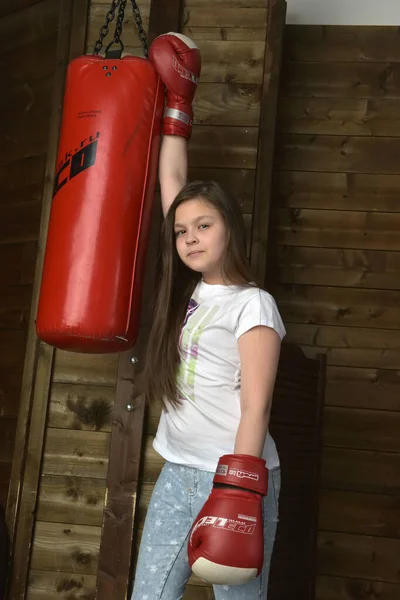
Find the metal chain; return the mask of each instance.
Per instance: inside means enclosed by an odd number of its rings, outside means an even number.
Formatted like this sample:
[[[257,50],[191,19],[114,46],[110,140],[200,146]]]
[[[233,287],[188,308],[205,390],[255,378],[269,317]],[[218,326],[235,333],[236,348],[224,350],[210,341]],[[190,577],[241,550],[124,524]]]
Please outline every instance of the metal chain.
[[[111,6],[106,15],[105,24],[101,28],[99,34],[99,38],[96,42],[93,49],[93,54],[96,55],[101,51],[103,44],[104,38],[108,35],[109,31],[109,27],[110,23],[114,20],[116,10],[120,4],[121,0],[112,0]]]
[[[131,0],[133,13],[138,32],[138,35],[141,42],[142,43],[143,53],[146,59],[148,56],[148,41],[146,31],[144,30],[141,16],[139,8],[135,0]]]
[[[116,26],[113,40],[108,44],[107,49],[113,44],[118,42],[123,50],[123,45],[120,36],[121,36],[125,9],[127,0],[113,0],[110,8],[106,15],[105,23],[101,28],[99,34],[99,38],[96,42],[93,49],[93,54],[99,54],[102,48],[104,38],[108,35],[110,22],[114,21],[116,9],[119,7]],[[148,41],[146,32],[143,26],[140,10],[137,4],[136,0],[131,0],[134,19],[137,27],[139,38],[142,44],[143,52],[144,55],[147,59],[148,53]]]
[[[111,43],[119,43],[123,50],[123,45],[121,39],[120,41],[120,37],[122,32],[124,17],[124,16],[126,5],[127,0],[121,0],[121,1],[117,18],[116,26],[114,34],[114,38]]]

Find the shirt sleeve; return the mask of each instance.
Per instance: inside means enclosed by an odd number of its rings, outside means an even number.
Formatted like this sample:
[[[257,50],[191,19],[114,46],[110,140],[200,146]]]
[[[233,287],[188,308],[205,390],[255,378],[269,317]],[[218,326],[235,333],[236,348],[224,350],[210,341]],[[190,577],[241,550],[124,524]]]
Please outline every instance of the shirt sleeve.
[[[260,325],[269,327],[275,330],[282,340],[286,333],[286,331],[275,301],[269,293],[257,288],[245,302],[241,308],[234,333],[237,339],[252,328]]]

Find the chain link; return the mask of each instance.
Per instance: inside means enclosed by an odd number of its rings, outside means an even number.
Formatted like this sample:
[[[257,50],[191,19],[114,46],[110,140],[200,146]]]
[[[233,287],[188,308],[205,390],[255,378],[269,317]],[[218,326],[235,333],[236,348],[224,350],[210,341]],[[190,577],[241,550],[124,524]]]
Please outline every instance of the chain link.
[[[101,28],[99,34],[99,38],[96,42],[93,49],[93,54],[98,55],[102,48],[104,38],[109,34],[109,25],[114,19],[117,8],[119,7],[114,37],[110,44],[107,47],[108,50],[112,44],[119,43],[123,51],[123,44],[120,38],[122,31],[125,10],[127,0],[113,0],[111,6],[106,15],[105,23]],[[146,32],[143,26],[140,10],[137,4],[136,0],[131,0],[134,19],[138,31],[138,35],[141,42],[144,56],[147,58],[148,54],[148,41]]]
[[[116,10],[120,4],[121,0],[113,0],[110,8],[106,14],[105,23],[101,28],[99,34],[99,38],[96,42],[93,49],[93,54],[98,55],[102,48],[104,38],[108,35],[109,31],[109,27],[110,23],[114,20]]]
[[[138,35],[141,42],[142,43],[143,53],[146,59],[148,56],[148,41],[146,32],[144,29],[140,12],[139,8],[135,0],[131,0],[133,13],[138,32]]]
[[[124,18],[124,14],[127,0],[121,0],[121,1],[117,18],[116,27],[115,29],[113,42],[115,43],[119,43],[123,46],[121,41],[120,38],[122,31]]]

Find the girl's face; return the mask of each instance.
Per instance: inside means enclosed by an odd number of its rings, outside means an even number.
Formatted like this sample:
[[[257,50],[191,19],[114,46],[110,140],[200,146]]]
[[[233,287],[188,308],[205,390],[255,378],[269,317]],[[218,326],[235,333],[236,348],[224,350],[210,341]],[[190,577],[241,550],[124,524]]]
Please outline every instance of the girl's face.
[[[214,284],[223,283],[222,270],[229,239],[229,234],[223,217],[218,210],[205,200],[197,198],[183,202],[176,210],[174,224],[177,251],[180,258],[186,266],[195,271],[201,272],[206,283]]]

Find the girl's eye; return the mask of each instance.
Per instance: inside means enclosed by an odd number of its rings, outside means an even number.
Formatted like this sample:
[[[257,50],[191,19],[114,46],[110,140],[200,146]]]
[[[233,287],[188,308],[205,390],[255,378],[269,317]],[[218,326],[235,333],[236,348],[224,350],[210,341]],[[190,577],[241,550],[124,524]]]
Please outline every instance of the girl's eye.
[[[207,224],[202,224],[198,227],[201,229],[202,228],[207,228],[210,226]]]
[[[186,232],[183,230],[178,230],[180,231],[176,231],[175,234],[177,236],[179,236],[183,234],[184,233]]]

